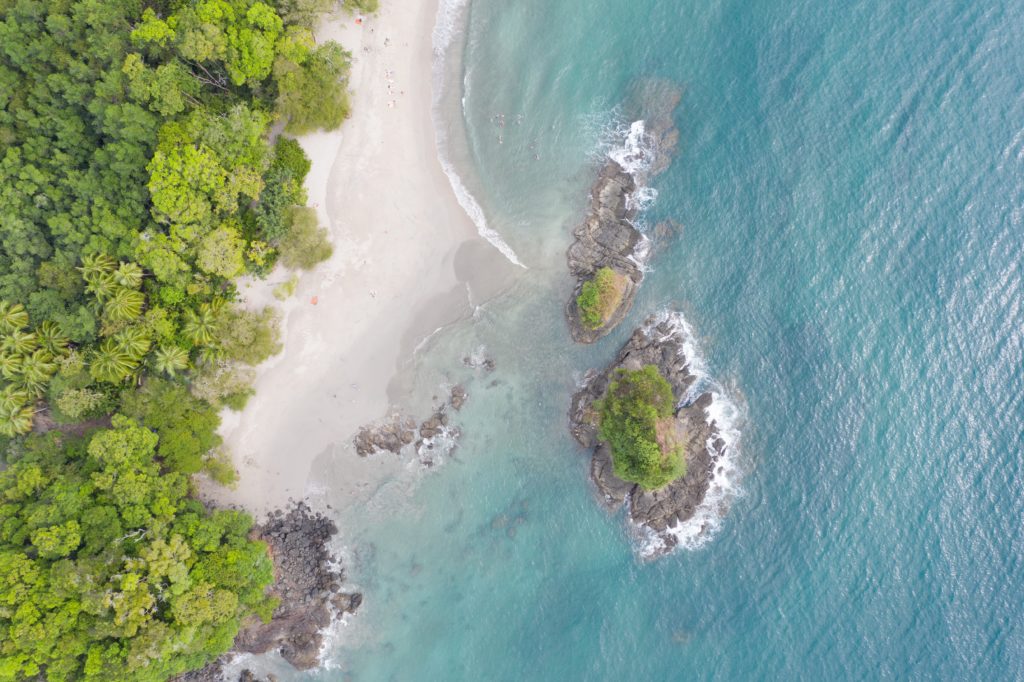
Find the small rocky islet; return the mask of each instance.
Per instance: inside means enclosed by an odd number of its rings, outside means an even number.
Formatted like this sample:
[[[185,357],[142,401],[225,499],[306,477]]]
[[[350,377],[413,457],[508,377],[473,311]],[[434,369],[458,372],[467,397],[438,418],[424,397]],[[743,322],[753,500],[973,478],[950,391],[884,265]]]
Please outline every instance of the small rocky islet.
[[[672,119],[681,98],[681,91],[671,83],[651,80],[641,85],[635,99],[641,104],[635,108],[640,117],[630,128],[622,153],[609,154],[591,188],[588,210],[584,219],[573,231],[574,240],[566,252],[568,268],[576,283],[566,306],[566,315],[574,342],[589,344],[606,335],[622,321],[630,310],[642,280],[647,238],[636,228],[634,221],[642,207],[641,194],[650,180],[667,169],[678,145],[679,134]],[[581,296],[588,284],[592,285],[602,272],[607,275],[610,291],[593,324],[588,324],[581,306]]]
[[[655,556],[667,553],[677,545],[678,539],[673,530],[690,519],[706,496],[717,459],[723,454],[726,446],[715,421],[708,420],[706,412],[713,396],[705,391],[687,404],[676,408],[674,417],[681,439],[686,465],[686,473],[663,487],[648,491],[638,484],[625,481],[614,475],[611,446],[599,439],[598,415],[593,405],[605,395],[617,369],[636,371],[652,364],[669,384],[677,406],[688,396],[698,377],[691,369],[692,358],[686,356],[681,333],[666,316],[652,317],[632,334],[610,365],[602,371],[590,370],[573,398],[570,413],[570,428],[575,439],[591,452],[590,475],[604,502],[612,512],[627,504],[629,517],[634,524],[656,535],[660,541]]]

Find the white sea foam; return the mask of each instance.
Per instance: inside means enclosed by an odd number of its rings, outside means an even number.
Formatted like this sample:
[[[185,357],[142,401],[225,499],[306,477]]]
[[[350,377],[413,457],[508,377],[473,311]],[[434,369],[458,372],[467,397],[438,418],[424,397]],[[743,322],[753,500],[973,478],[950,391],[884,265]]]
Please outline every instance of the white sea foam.
[[[690,404],[704,392],[710,393],[713,399],[705,410],[706,420],[715,427],[707,443],[713,462],[713,469],[705,497],[690,519],[659,534],[643,526],[635,527],[638,552],[642,558],[652,558],[665,552],[668,545],[668,535],[674,537],[677,547],[691,550],[701,547],[716,534],[733,500],[742,493],[740,457],[741,425],[744,415],[737,403],[710,374],[691,327],[682,314],[675,311],[662,311],[653,317],[646,329],[651,330],[664,323],[670,329],[665,336],[675,338],[680,344],[680,356],[686,359],[689,371],[697,378],[679,403]]]
[[[644,175],[650,168],[654,158],[654,150],[651,138],[646,132],[645,122],[640,119],[629,124],[628,128],[624,129],[621,125],[615,127],[616,137],[623,140],[622,144],[608,152],[608,157],[615,161],[628,173],[637,178]]]
[[[457,427],[449,425],[443,425],[435,436],[422,439],[417,449],[417,458],[411,462],[423,468],[432,468],[443,464],[450,456],[452,452],[456,449],[461,432]]]
[[[627,197],[627,208],[634,209],[638,212],[644,212],[655,203],[658,197],[658,192],[653,188],[646,186],[639,186]]]
[[[646,273],[650,271],[648,262],[652,249],[652,242],[642,230],[641,233],[641,238],[634,248],[633,252],[628,258],[635,263],[642,273]]]
[[[418,355],[436,336],[446,328],[442,324],[429,334],[422,338],[414,348],[412,354],[414,356]]]
[[[500,234],[488,225],[483,209],[466,186],[448,157],[448,140],[445,131],[438,121],[448,61],[451,57],[451,51],[456,37],[462,32],[469,0],[440,0],[438,7],[432,38],[434,57],[433,67],[434,121],[436,144],[440,164],[460,205],[476,226],[479,234],[496,248],[513,264],[526,268],[514,251],[504,240]],[[461,104],[465,107],[465,97]]]

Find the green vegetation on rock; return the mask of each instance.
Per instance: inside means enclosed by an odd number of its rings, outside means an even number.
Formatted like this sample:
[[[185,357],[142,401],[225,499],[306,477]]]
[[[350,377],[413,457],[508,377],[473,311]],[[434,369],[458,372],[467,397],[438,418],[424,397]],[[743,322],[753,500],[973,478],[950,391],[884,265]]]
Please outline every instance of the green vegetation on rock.
[[[621,302],[626,285],[626,277],[616,272],[611,268],[606,266],[597,270],[592,279],[584,282],[576,302],[579,310],[581,323],[589,329],[594,330],[607,323],[610,317]]]
[[[610,445],[615,475],[622,480],[636,483],[648,490],[660,488],[685,474],[685,460],[675,418],[675,403],[670,385],[653,364],[638,370],[616,369],[604,397],[594,404],[599,420],[599,437]]]

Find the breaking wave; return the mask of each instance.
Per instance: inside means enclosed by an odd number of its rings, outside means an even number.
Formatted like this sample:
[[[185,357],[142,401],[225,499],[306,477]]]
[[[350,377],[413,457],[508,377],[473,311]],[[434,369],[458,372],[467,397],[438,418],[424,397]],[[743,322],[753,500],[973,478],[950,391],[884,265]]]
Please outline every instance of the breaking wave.
[[[677,543],[676,547],[692,550],[703,546],[717,533],[733,501],[742,494],[740,456],[741,425],[745,416],[737,403],[711,375],[689,324],[681,313],[674,311],[661,311],[645,326],[649,331],[664,323],[670,330],[665,337],[676,339],[681,344],[680,355],[686,359],[690,373],[697,378],[680,401],[681,405],[690,404],[705,392],[711,393],[712,401],[705,410],[706,422],[714,427],[706,445],[712,457],[713,469],[706,495],[691,518],[659,534],[643,526],[636,527],[638,552],[642,558],[652,558],[664,553],[670,544],[666,535],[671,535]]]
[[[502,253],[511,263],[526,269],[515,252],[499,233],[488,225],[483,209],[464,183],[448,156],[448,135],[437,120],[446,78],[446,70],[455,38],[462,32],[469,0],[441,0],[438,6],[436,21],[432,35],[433,53],[433,86],[434,100],[433,107],[435,135],[439,161],[459,204],[475,225],[479,234]]]

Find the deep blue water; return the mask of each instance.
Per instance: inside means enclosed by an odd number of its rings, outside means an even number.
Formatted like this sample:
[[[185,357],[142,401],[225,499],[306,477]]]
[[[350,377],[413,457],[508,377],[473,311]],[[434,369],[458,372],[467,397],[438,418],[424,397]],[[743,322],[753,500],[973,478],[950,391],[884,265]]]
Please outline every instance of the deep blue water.
[[[1024,369],[1021,253],[1024,246],[1024,3],[854,0],[845,3],[654,0],[473,0],[465,42],[464,117],[470,157],[464,167],[491,222],[530,268],[477,318],[442,334],[423,360],[424,382],[439,372],[468,383],[472,398],[460,417],[465,435],[456,457],[409,488],[383,489],[376,507],[350,511],[359,555],[352,572],[366,592],[366,611],[338,652],[340,667],[317,678],[369,680],[1011,679],[1024,677],[1024,492],[1021,481]],[[681,310],[694,330],[710,372],[741,409],[742,490],[708,543],[653,562],[640,561],[621,521],[598,507],[586,478],[586,459],[565,431],[569,395],[585,368],[604,364],[649,312]],[[668,77],[685,89],[676,119],[682,142],[672,168],[654,181],[659,195],[644,221],[677,220],[685,227],[657,254],[629,320],[615,334],[591,348],[572,347],[560,313],[569,285],[562,258],[619,105],[637,78]],[[444,369],[481,344],[499,363],[494,375]]]

